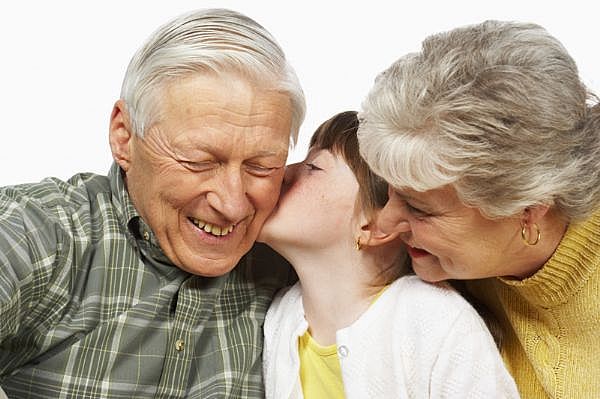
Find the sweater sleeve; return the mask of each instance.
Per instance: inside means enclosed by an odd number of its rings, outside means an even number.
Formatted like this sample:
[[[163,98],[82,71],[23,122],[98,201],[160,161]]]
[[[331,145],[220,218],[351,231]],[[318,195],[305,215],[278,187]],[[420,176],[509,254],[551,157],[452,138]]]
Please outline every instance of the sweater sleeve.
[[[431,377],[430,398],[436,398],[519,398],[519,394],[513,379],[508,372],[496,347],[492,337],[482,320],[473,309],[467,308],[460,312],[454,322],[450,327],[441,347],[434,364]]]
[[[266,399],[295,398],[303,398],[299,379],[299,363],[297,343],[298,336],[304,333],[308,326],[304,318],[304,314],[301,302],[301,291],[298,283],[293,286],[280,290],[274,299],[266,315],[264,327],[263,368]]]

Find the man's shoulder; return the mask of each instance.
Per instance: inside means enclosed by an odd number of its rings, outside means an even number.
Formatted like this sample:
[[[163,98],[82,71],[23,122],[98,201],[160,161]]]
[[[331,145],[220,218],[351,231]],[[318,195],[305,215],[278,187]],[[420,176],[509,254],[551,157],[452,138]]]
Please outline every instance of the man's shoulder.
[[[89,203],[91,199],[103,194],[109,194],[111,189],[108,177],[91,173],[81,173],[76,175],[65,181],[52,177],[47,178],[39,182],[8,186],[0,188],[0,208],[4,208],[10,204],[18,204],[23,207],[32,206],[45,209],[66,208],[79,208],[81,205]]]
[[[280,255],[261,244],[256,245],[243,257],[229,274],[223,277],[224,283],[219,294],[219,303],[223,306],[215,312],[218,318],[226,319],[238,323],[249,318],[262,324],[266,313],[276,293],[283,287],[290,285],[290,281],[297,279],[290,265]]]
[[[234,272],[242,275],[245,280],[252,281],[262,286],[271,286],[277,289],[291,284],[297,281],[297,277],[290,263],[278,253],[265,244],[260,243],[256,243],[253,247],[240,261],[234,270]]]
[[[104,219],[113,211],[107,209],[111,207],[110,187],[106,177],[86,173],[77,175],[66,181],[53,178],[48,178],[39,182],[5,187],[0,188],[0,246],[6,255],[10,249],[12,266],[20,264],[29,271],[31,262],[47,262],[53,257],[57,257],[61,249],[69,249],[75,242],[83,251],[83,246],[89,241],[93,224],[97,227],[104,223],[95,220]]]

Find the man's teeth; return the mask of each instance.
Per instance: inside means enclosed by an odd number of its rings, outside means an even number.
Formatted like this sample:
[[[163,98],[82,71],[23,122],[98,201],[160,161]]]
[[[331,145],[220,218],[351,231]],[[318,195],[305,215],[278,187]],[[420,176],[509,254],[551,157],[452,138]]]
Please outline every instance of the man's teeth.
[[[217,226],[197,219],[191,218],[191,221],[198,227],[208,233],[217,236],[224,236],[232,232],[234,228],[234,225],[223,227]]]

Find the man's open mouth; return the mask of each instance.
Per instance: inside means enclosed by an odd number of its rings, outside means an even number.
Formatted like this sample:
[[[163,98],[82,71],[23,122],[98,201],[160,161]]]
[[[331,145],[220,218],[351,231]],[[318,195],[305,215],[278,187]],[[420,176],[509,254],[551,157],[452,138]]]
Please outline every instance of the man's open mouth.
[[[201,220],[189,217],[189,220],[196,226],[200,229],[212,235],[217,236],[225,236],[231,233],[235,229],[235,225],[222,226],[218,226]]]

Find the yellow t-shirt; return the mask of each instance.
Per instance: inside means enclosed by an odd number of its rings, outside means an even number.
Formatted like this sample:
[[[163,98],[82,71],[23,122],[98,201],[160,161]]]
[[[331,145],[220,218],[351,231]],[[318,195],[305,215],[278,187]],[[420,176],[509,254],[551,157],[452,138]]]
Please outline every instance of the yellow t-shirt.
[[[304,335],[299,338],[298,346],[300,365],[300,378],[304,399],[341,399],[345,398],[343,382],[340,363],[337,353],[337,345],[321,346],[315,341],[307,330]],[[371,305],[378,299],[388,286],[384,286],[374,298]]]
[[[304,335],[299,338],[298,345],[300,364],[300,377],[304,398],[309,399],[334,399],[338,398],[342,399],[345,397],[340,364],[337,354],[337,346],[334,344],[327,346],[321,346],[314,340],[307,330]]]

